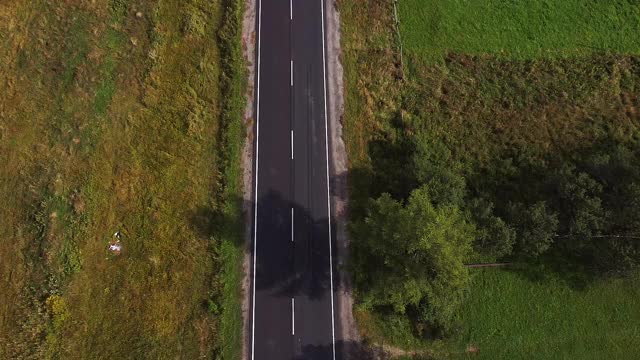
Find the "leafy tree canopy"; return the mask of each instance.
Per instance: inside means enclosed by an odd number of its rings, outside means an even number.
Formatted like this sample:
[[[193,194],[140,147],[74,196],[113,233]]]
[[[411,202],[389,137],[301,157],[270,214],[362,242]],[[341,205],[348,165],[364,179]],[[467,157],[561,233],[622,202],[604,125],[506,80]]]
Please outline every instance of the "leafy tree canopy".
[[[430,198],[428,186],[424,186],[413,191],[405,205],[384,194],[375,200],[371,200],[367,216],[360,222],[353,224],[353,233],[357,238],[353,272],[359,289],[363,290],[362,296],[363,304],[370,307],[388,307],[399,313],[404,313],[409,309],[417,309],[424,320],[439,328],[446,328],[450,326],[464,290],[469,280],[469,274],[463,262],[471,252],[471,244],[475,234],[475,228],[458,208],[452,205],[444,205],[434,206]]]

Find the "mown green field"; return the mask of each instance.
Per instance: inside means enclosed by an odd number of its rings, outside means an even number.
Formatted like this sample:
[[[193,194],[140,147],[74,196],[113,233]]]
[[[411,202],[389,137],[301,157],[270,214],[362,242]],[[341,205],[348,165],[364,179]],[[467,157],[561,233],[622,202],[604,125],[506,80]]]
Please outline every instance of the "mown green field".
[[[490,359],[514,359],[521,358],[554,359],[558,358],[569,359],[632,359],[640,350],[640,278],[637,274],[625,279],[607,279],[594,282],[584,289],[576,288],[556,277],[550,276],[541,281],[531,280],[516,272],[494,269],[478,269],[474,271],[472,284],[468,292],[468,298],[460,312],[463,329],[454,341],[458,352],[473,347],[477,348],[479,358]]]
[[[241,219],[239,155],[244,135],[242,121],[244,74],[239,42],[240,2],[99,0],[90,2],[18,1],[0,3],[0,82],[4,91],[0,101],[0,271],[0,358],[187,358],[212,357],[237,358],[240,350],[240,325]],[[122,254],[110,254],[106,249],[115,231],[122,232]]]
[[[434,1],[412,0],[399,0],[401,32],[406,50],[418,54],[422,59],[430,62],[442,60],[447,53],[484,54],[520,59],[544,57],[565,57],[612,51],[621,54],[637,54],[640,50],[640,41],[637,35],[640,30],[640,8],[636,2],[631,0],[603,1],[559,0],[530,1],[472,0],[444,0]]]
[[[356,285],[356,316],[364,337],[372,341],[417,351],[406,356],[433,358],[476,356],[489,359],[631,358],[640,346],[638,334],[638,278],[632,270],[638,262],[638,244],[633,238],[640,229],[638,182],[640,178],[640,41],[636,35],[640,30],[639,6],[631,1],[590,2],[586,1],[399,1],[400,32],[404,47],[404,68],[395,35],[392,1],[370,2],[354,0],[341,0],[346,97],[344,122],[345,140],[350,160],[350,202],[352,229],[366,227],[372,200],[387,192],[395,200],[404,204],[415,188],[435,189],[434,206],[453,206],[461,210],[478,231],[471,241],[475,251],[462,263],[508,261],[525,266],[517,273],[493,269],[469,271],[470,282],[463,300],[449,305],[458,309],[444,336],[433,336],[432,324],[424,320],[431,294],[425,293],[419,302],[402,313],[383,306],[375,307],[359,302],[377,279],[367,279],[365,267],[353,267],[354,278],[368,280]],[[356,232],[352,231],[353,254],[361,265],[378,256],[360,248]],[[526,247],[540,237],[547,240],[544,257]],[[400,271],[392,276],[414,290],[411,274]],[[379,241],[378,254],[399,243]],[[543,212],[527,211],[544,202]],[[495,232],[497,220],[503,221],[502,232]],[[542,237],[546,215],[550,230]]]
[[[416,337],[410,322],[398,317],[373,316],[365,313],[357,313],[358,319],[368,337],[378,342],[410,350],[427,358],[540,359],[632,359],[640,348],[640,279],[637,274],[629,278],[601,280],[579,289],[559,278],[550,275],[543,280],[532,280],[515,271],[496,269],[475,269],[472,275],[472,283],[467,293],[467,299],[460,311],[460,332],[454,338],[427,343]]]

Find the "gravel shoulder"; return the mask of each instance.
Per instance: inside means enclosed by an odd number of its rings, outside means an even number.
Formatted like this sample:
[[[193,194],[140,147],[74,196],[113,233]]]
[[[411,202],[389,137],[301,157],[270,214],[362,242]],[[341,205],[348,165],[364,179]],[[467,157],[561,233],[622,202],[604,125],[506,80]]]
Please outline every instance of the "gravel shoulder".
[[[334,268],[337,272],[336,277],[337,283],[335,295],[336,315],[336,340],[345,359],[355,358],[359,348],[360,338],[352,312],[353,302],[351,280],[347,270],[347,264],[349,256],[349,241],[347,229],[348,217],[348,163],[345,146],[342,136],[342,118],[344,106],[344,94],[343,71],[341,62],[340,33],[340,17],[336,0],[326,0],[325,5],[325,22],[326,60],[329,126],[329,136],[331,176],[331,204],[334,222],[336,250],[335,251]]]
[[[242,46],[246,67],[247,82],[246,95],[246,105],[244,115],[244,123],[246,131],[245,145],[242,158],[243,176],[243,212],[245,220],[245,253],[243,265],[244,277],[242,287],[243,341],[242,359],[248,359],[250,346],[249,328],[250,324],[250,308],[251,294],[250,290],[251,278],[251,240],[252,220],[251,216],[253,209],[254,198],[253,187],[253,159],[255,148],[254,126],[255,114],[254,98],[255,94],[256,50],[256,0],[245,0],[244,9],[244,17],[242,27]]]

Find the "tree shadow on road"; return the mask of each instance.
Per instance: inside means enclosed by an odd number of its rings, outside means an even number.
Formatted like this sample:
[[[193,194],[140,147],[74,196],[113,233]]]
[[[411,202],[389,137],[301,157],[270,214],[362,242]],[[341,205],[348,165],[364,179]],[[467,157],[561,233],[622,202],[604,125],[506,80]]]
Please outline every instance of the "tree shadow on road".
[[[298,204],[291,202],[276,192],[270,192],[258,200],[258,222],[256,252],[256,290],[261,291],[268,291],[278,296],[289,297],[294,296],[306,296],[313,301],[328,295],[331,284],[330,280],[331,270],[330,266],[329,233],[329,220],[325,217],[318,218],[313,216]],[[293,209],[295,226],[292,228],[291,209]],[[251,251],[254,251],[253,243],[256,239],[252,239]]]
[[[338,341],[336,344],[336,359],[345,360],[385,360],[393,358],[379,346],[371,346],[367,344],[353,341]],[[333,349],[331,344],[315,346],[311,345],[303,346],[295,356],[294,360],[319,360],[330,359],[332,356]]]

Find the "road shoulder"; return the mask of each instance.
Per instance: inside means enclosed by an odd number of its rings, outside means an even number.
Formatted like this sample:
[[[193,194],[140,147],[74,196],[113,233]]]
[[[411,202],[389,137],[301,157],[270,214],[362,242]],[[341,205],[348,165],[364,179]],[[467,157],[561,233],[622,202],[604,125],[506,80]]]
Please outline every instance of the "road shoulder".
[[[340,33],[340,16],[335,0],[325,0],[325,33],[328,109],[331,182],[331,205],[335,231],[335,258],[333,266],[336,271],[336,282],[335,298],[337,310],[336,317],[336,341],[344,359],[350,359],[357,350],[360,339],[352,312],[353,304],[351,278],[347,271],[347,266],[349,255],[349,241],[347,229],[348,217],[348,188],[347,184],[348,176],[348,162],[345,145],[342,136],[342,118],[344,106],[344,94],[343,71],[341,62]]]
[[[242,28],[242,48],[246,66],[247,85],[245,94],[246,102],[244,114],[244,123],[246,130],[246,139],[242,157],[243,179],[243,213],[245,222],[245,254],[243,264],[244,275],[242,289],[243,339],[242,359],[248,359],[250,347],[250,326],[251,320],[250,316],[251,294],[250,290],[251,282],[251,265],[252,253],[251,248],[252,240],[251,233],[253,221],[252,216],[253,212],[254,196],[253,162],[255,143],[254,125],[255,119],[255,107],[254,103],[255,87],[256,59],[256,0],[244,0],[244,14]]]

